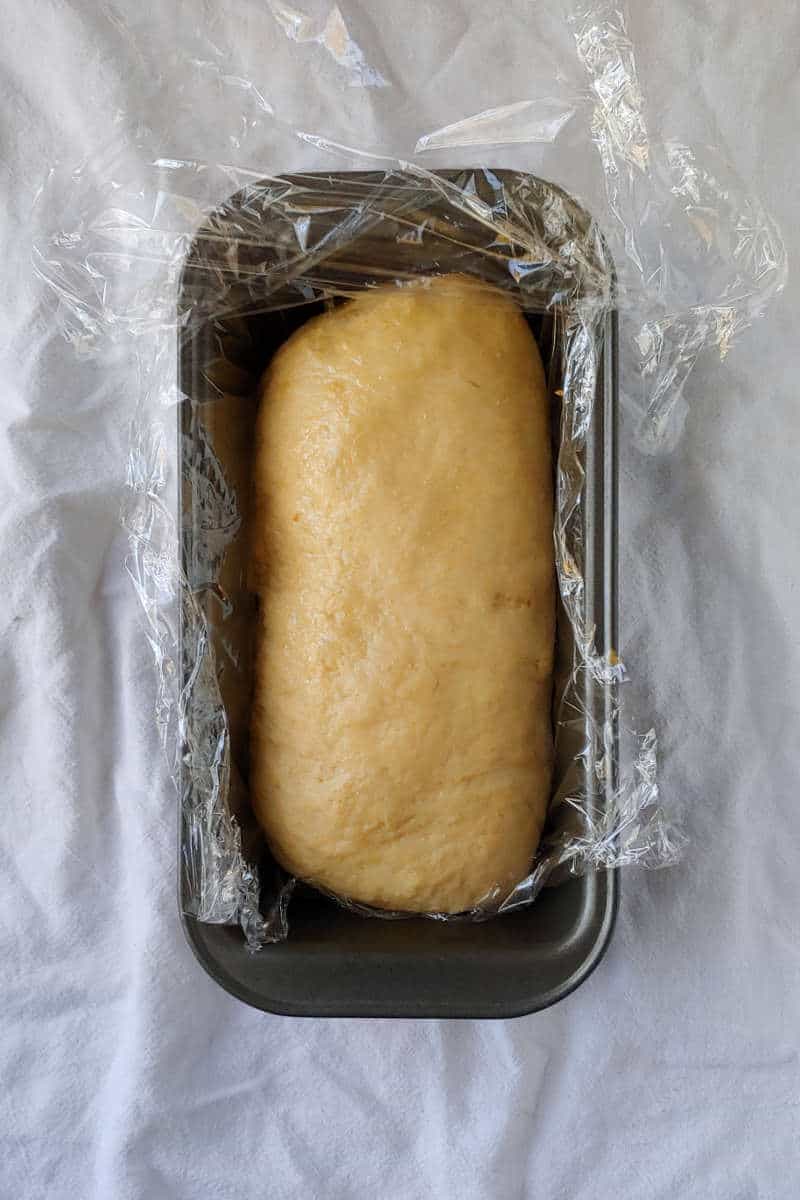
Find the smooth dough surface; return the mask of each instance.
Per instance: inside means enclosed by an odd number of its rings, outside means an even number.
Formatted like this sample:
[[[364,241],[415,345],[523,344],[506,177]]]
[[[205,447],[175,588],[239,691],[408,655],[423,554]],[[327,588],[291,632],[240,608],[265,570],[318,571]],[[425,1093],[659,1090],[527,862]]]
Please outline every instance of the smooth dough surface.
[[[252,578],[260,597],[255,688],[251,729],[251,789],[254,807],[276,857],[290,872],[349,899],[392,910],[458,912],[507,893],[527,872],[541,832],[551,784],[551,698],[554,640],[553,515],[548,397],[538,349],[526,323],[511,299],[463,276],[444,276],[409,287],[375,289],[305,324],[278,352],[264,377],[257,430]]]

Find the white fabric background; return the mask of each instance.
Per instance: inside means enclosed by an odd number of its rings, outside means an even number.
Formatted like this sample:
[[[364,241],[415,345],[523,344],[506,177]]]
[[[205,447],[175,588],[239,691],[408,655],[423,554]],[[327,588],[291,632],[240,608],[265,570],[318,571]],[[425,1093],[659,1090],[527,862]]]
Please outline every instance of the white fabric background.
[[[225,996],[197,967],[182,939],[175,906],[174,798],[164,772],[153,721],[154,677],[137,601],[121,567],[126,544],[118,525],[129,419],[137,396],[111,391],[100,367],[75,360],[53,328],[52,300],[30,271],[31,207],[49,161],[75,162],[108,139],[119,112],[140,115],[168,143],[176,110],[163,102],[140,114],[142,80],[157,75],[175,88],[173,47],[203,35],[238,54],[243,68],[271,89],[271,50],[255,36],[270,18],[258,5],[119,4],[116,24],[90,0],[0,0],[2,180],[0,583],[2,626],[0,775],[6,800],[0,847],[0,926],[4,972],[0,1045],[0,1200],[149,1200],[256,1197],[524,1200],[795,1200],[800,1176],[800,977],[797,782],[800,777],[797,492],[800,446],[796,336],[800,271],[763,321],[741,338],[723,367],[704,362],[690,381],[691,415],[678,449],[669,458],[644,458],[626,438],[622,465],[623,645],[636,703],[661,729],[663,791],[685,809],[690,846],[683,864],[670,872],[625,875],[618,932],[605,961],[585,986],[553,1010],[509,1023],[294,1021],[262,1015]],[[649,0],[636,5],[630,24],[650,111],[668,135],[720,145],[778,219],[795,256],[797,232],[800,11],[793,0],[775,0],[763,13],[743,0]],[[387,79],[425,82],[431,129],[468,111],[480,76],[464,74],[456,99],[433,66],[469,43],[470,18],[483,20],[482,70],[510,80],[504,103],[520,97],[513,35],[529,4],[445,3],[348,7]],[[374,147],[391,140],[394,103],[352,88],[344,121]],[[308,112],[297,89],[294,123],[336,133],[321,90],[308,85]],[[413,55],[402,32],[413,15],[419,35]],[[214,127],[211,104],[196,120]]]

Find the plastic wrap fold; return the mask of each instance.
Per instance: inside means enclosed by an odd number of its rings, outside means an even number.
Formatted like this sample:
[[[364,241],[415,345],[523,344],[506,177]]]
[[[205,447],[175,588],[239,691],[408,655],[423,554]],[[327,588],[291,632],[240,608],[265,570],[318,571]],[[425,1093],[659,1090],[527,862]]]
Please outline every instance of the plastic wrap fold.
[[[380,53],[379,20],[348,4],[303,11],[272,1],[242,12],[270,53],[242,60],[189,32],[176,49],[186,83],[181,95],[166,95],[146,71],[148,30],[106,7],[110,28],[139,47],[147,103],[170,103],[175,125],[170,145],[157,145],[135,113],[120,114],[114,142],[82,164],[57,164],[43,183],[33,254],[36,271],[52,288],[58,319],[76,351],[137,382],[139,415],[131,432],[125,523],[130,539],[128,571],[140,596],[158,676],[157,716],[171,772],[180,792],[183,905],[202,921],[241,925],[252,947],[287,936],[294,882],[271,864],[249,811],[246,776],[248,662],[253,610],[242,563],[256,383],[272,349],[310,314],[376,284],[402,285],[422,274],[462,270],[509,292],[530,318],[549,367],[557,407],[555,548],[560,612],[555,730],[558,766],[548,827],[529,875],[510,895],[493,896],[467,917],[479,919],[532,902],[542,886],[569,873],[635,864],[658,867],[675,861],[683,839],[658,792],[655,733],[624,712],[625,674],[618,646],[597,637],[592,519],[598,499],[587,492],[587,458],[607,356],[618,349],[618,400],[635,419],[635,452],[665,452],[677,443],[689,402],[691,368],[701,353],[715,351],[720,359],[783,283],[787,265],[780,235],[756,198],[744,191],[718,153],[649,137],[644,84],[618,4],[513,5],[519,30],[512,67],[501,69],[510,48],[495,45],[486,9],[467,5],[459,43],[446,49],[446,14],[409,29],[409,49],[427,64],[428,82],[415,96]],[[453,112],[445,86],[452,57],[455,71],[486,62],[472,110]],[[213,91],[220,117],[213,129],[197,127],[193,97]],[[47,223],[55,194],[60,197],[58,229]]]

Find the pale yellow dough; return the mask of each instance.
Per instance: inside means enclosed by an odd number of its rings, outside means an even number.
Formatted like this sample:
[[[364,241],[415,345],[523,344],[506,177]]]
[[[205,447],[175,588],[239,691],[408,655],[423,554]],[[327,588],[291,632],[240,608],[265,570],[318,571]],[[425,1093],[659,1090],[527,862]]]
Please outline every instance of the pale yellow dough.
[[[458,275],[371,291],[307,323],[279,350],[263,380],[255,461],[256,498],[252,578],[261,598],[252,729],[251,787],[254,807],[275,855],[290,872],[351,900],[397,910],[456,912],[505,895],[528,871],[547,809],[551,778],[551,698],[554,640],[553,518],[548,399],[539,352],[521,313],[503,294]]]

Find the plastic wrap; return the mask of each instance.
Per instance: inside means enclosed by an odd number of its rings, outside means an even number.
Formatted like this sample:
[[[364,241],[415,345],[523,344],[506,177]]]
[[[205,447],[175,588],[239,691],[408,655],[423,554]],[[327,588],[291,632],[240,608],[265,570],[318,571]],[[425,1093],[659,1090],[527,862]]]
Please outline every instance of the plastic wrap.
[[[265,361],[259,321],[281,313],[286,332],[320,307],[378,283],[400,284],[443,268],[464,270],[507,290],[535,320],[558,400],[555,547],[560,603],[556,720],[557,770],[549,823],[528,877],[509,895],[493,895],[466,917],[479,919],[533,902],[542,886],[568,873],[637,864],[658,867],[676,860],[683,838],[658,791],[655,732],[624,712],[625,670],[616,645],[598,641],[593,613],[586,454],[611,313],[619,326],[619,401],[636,415],[638,448],[665,452],[677,443],[688,404],[686,382],[700,352],[715,349],[721,357],[784,281],[787,261],[779,233],[756,199],[742,190],[716,153],[648,137],[646,107],[622,10],[609,4],[520,5],[515,61],[536,60],[527,97],[509,97],[502,70],[489,71],[474,108],[429,126],[423,102],[395,123],[390,106],[403,85],[386,70],[374,39],[355,36],[364,21],[346,5],[306,13],[272,1],[258,16],[258,29],[270,39],[282,89],[272,95],[252,63],[228,62],[221,48],[185,37],[177,50],[187,81],[184,95],[167,97],[176,112],[173,145],[156,147],[134,114],[120,114],[118,139],[83,164],[58,164],[43,183],[43,196],[67,196],[58,228],[39,227],[33,251],[35,268],[53,289],[59,321],[78,354],[94,356],[109,371],[134,368],[141,402],[131,441],[124,520],[130,539],[128,571],[140,595],[158,678],[157,722],[180,797],[183,906],[202,921],[241,925],[252,947],[288,935],[293,882],[270,864],[249,810],[246,785],[247,671],[253,603],[244,584],[243,550],[249,487],[247,468],[257,376]],[[462,35],[481,58],[508,51],[493,44],[489,18],[475,9]],[[192,93],[199,88],[218,96],[219,121],[213,130],[194,127]],[[358,143],[354,96],[373,106],[380,135]],[[421,24],[409,32],[410,49],[434,54],[438,30]],[[341,103],[327,111],[308,82],[316,72]],[[107,9],[117,34],[146,44],[146,34]],[[214,348],[187,392],[199,337]],[[318,194],[297,171],[321,172]]]

